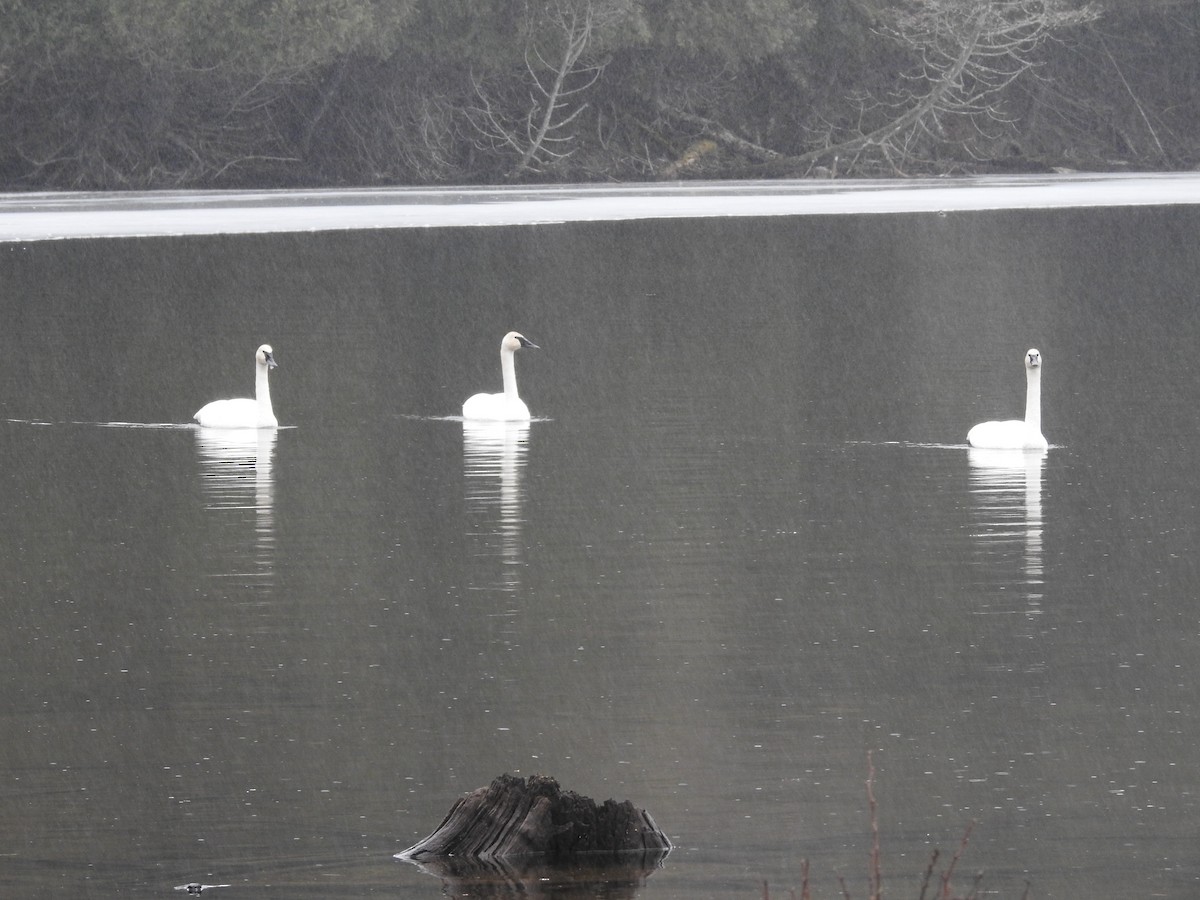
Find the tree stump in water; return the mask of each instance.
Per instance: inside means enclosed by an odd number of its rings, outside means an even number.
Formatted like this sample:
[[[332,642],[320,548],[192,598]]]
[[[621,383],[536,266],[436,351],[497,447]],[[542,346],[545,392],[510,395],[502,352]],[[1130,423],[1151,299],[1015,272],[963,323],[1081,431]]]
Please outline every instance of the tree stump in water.
[[[429,836],[396,856],[416,861],[446,857],[465,857],[485,860],[519,856],[539,856],[550,862],[566,861],[580,854],[619,854],[653,852],[663,855],[672,848],[669,840],[646,811],[637,809],[629,802],[605,801],[602,805],[568,790],[564,792],[553,778],[535,775],[525,780],[508,774],[456,801],[439,827]]]

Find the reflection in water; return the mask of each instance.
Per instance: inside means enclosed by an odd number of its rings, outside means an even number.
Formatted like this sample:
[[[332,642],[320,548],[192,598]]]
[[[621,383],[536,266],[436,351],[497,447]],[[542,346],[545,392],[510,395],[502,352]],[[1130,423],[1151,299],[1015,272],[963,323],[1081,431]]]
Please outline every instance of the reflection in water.
[[[979,512],[974,535],[985,549],[999,551],[1014,550],[1023,560],[1023,577],[1017,580],[1024,586],[1026,601],[1025,612],[1029,615],[1040,613],[1043,594],[1043,522],[1041,489],[1042,471],[1048,451],[992,450],[972,448],[968,450],[970,467],[970,489]]]
[[[427,873],[442,878],[446,896],[473,898],[551,897],[566,900],[635,898],[649,876],[663,865],[667,849],[611,856],[602,854],[595,859],[581,857],[572,863],[550,864],[535,856],[482,860],[450,857],[411,863]]]
[[[523,477],[527,461],[529,422],[487,422],[463,421],[463,449],[466,503],[468,520],[468,537],[474,539],[476,556],[498,556],[503,563],[499,582],[493,586],[509,592],[519,586],[518,570],[523,564],[523,549],[521,535],[524,496]]]
[[[228,516],[235,538],[220,545],[228,548],[218,561],[217,575],[247,578],[263,586],[273,582],[275,535],[272,462],[277,438],[277,428],[241,429],[197,428],[196,437],[207,510]],[[237,524],[252,520],[252,540],[247,541],[245,533]]]

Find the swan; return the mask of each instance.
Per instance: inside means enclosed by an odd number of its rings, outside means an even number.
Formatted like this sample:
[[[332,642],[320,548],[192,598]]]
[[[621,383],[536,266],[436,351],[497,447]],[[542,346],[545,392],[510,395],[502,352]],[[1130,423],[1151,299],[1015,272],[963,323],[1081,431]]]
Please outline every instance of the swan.
[[[1041,355],[1039,350],[1031,348],[1025,353],[1025,364],[1027,384],[1025,420],[991,421],[977,424],[968,432],[967,441],[972,447],[990,449],[1046,450],[1049,443],[1041,432],[1041,410],[1040,395]]]
[[[501,344],[501,359],[504,391],[496,394],[479,393],[472,396],[463,404],[462,411],[464,419],[500,421],[528,421],[531,417],[527,405],[518,397],[514,355],[519,348],[541,349],[516,331],[505,334]]]
[[[195,413],[194,418],[202,427],[223,428],[258,428],[277,427],[278,423],[272,409],[268,379],[269,368],[277,367],[271,346],[264,344],[258,348],[255,355],[256,369],[255,399],[230,399],[210,402]]]

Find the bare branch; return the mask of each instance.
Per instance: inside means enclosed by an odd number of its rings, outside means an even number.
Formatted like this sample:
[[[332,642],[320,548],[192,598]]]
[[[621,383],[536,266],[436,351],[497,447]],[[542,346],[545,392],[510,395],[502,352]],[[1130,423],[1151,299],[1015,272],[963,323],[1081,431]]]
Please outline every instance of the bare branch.
[[[517,113],[511,104],[507,106],[480,80],[472,77],[474,88],[481,105],[467,112],[483,146],[517,157],[507,173],[510,178],[533,172],[571,155],[577,138],[572,126],[589,105],[578,99],[598,82],[609,60],[588,58],[599,29],[615,24],[626,12],[624,0],[556,0],[548,17],[527,22],[527,43],[524,54],[526,90],[523,109]]]
[[[854,166],[862,154],[880,156],[899,175],[908,161],[924,149],[947,141],[945,125],[951,119],[965,120],[975,133],[985,135],[985,123],[1011,123],[1012,118],[1001,104],[1003,93],[1014,81],[1038,65],[1037,51],[1060,30],[1094,20],[1099,12],[1089,4],[1072,9],[1062,0],[911,0],[894,10],[880,34],[912,50],[919,61],[905,81],[910,86],[881,101],[866,97],[862,108],[877,119],[880,113],[888,113],[883,123],[838,141],[827,140],[823,147],[792,159],[792,164],[809,164],[826,156],[855,156]]]

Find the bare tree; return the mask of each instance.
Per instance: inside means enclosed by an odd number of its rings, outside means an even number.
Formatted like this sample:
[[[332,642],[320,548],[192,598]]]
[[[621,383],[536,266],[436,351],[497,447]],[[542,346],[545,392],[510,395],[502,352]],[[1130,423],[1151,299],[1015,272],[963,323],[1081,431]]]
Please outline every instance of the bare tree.
[[[850,168],[859,154],[876,152],[898,173],[916,152],[946,141],[948,120],[966,121],[975,134],[986,135],[990,124],[1010,121],[1003,107],[1003,93],[1011,83],[1037,65],[1039,48],[1058,31],[1093,20],[1100,14],[1093,5],[1071,6],[1064,0],[910,0],[892,10],[881,32],[915,54],[919,62],[914,70],[904,76],[904,84],[885,100],[864,99],[862,120],[884,118],[883,123],[843,141],[830,140],[827,146],[801,158],[812,159],[836,155],[850,159]]]
[[[1039,64],[1038,50],[1060,30],[1096,19],[1100,13],[1090,4],[1071,5],[1070,0],[904,0],[882,14],[877,33],[900,46],[915,62],[886,96],[865,92],[852,99],[858,114],[851,128],[824,123],[816,149],[799,155],[785,155],[733,134],[720,123],[649,98],[658,110],[758,164],[761,171],[808,174],[858,171],[883,164],[899,175],[914,158],[950,142],[969,149],[972,137],[989,137],[989,125],[1012,122],[1006,111],[1006,87]],[[967,134],[949,127],[951,120],[968,125]],[[816,165],[828,161],[832,168]]]
[[[608,59],[594,57],[589,51],[601,31],[621,20],[629,6],[622,0],[572,2],[568,0],[552,0],[539,14],[531,13],[527,19],[524,86],[518,99],[506,103],[495,89],[476,76],[471,76],[478,104],[467,112],[478,136],[477,144],[515,159],[507,174],[511,178],[527,173],[536,173],[573,153],[576,136],[572,126],[588,105],[582,98],[603,74]]]

